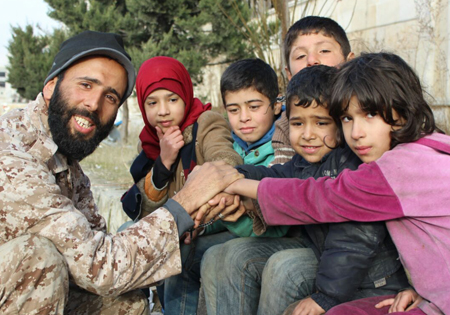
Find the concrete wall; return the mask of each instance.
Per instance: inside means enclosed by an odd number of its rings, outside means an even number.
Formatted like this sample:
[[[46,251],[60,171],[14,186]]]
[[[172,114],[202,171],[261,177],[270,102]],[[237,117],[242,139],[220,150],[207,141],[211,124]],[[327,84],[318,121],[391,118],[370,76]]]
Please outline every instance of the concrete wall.
[[[403,58],[414,68],[421,79],[426,92],[430,95],[428,99],[434,110],[438,124],[450,133],[450,41],[449,37],[450,21],[449,0],[347,0],[343,1],[333,0],[318,0],[314,5],[310,5],[304,14],[305,1],[290,1],[291,20],[296,21],[304,15],[318,15],[331,17],[335,20],[346,30],[354,52],[358,55],[363,51],[369,52],[388,51],[398,54]],[[196,92],[206,100],[212,102],[213,106],[223,106],[220,98],[219,79],[227,65],[219,65],[215,64],[207,67],[204,72],[204,83],[196,88]],[[274,55],[279,57],[279,47],[274,46]]]

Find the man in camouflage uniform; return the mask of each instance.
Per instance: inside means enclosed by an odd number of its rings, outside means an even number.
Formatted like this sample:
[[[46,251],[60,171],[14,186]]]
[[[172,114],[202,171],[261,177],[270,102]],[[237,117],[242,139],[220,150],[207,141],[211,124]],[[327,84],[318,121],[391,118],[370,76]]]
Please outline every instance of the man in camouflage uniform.
[[[148,301],[138,289],[180,272],[179,236],[194,224],[189,215],[218,192],[209,188],[221,184],[223,189],[239,176],[230,166],[225,172],[214,164],[207,164],[201,172],[193,172],[183,189],[162,207],[129,228],[115,235],[106,233],[105,219],[99,215],[91,193],[89,180],[77,162],[92,153],[111,128],[119,107],[131,93],[135,82],[135,72],[119,36],[114,34],[87,31],[69,39],[61,47],[44,85],[43,92],[25,108],[7,113],[0,118],[0,306],[1,314],[148,314]]]

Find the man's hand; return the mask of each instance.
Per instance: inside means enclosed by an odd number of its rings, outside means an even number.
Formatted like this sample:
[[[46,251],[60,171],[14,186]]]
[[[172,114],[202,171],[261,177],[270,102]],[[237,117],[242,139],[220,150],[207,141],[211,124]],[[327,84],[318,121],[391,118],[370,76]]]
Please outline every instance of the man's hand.
[[[189,176],[184,186],[172,199],[176,201],[190,214],[194,212],[199,208],[232,183],[237,180],[244,177],[243,175],[237,172],[235,168],[222,161],[218,161],[216,162],[210,162],[206,163],[201,166],[196,166]]]
[[[157,126],[155,127],[160,143],[161,152],[160,154],[161,160],[165,167],[169,170],[174,162],[175,162],[178,155],[179,151],[184,145],[183,136],[178,126],[172,126],[163,134],[162,130]]]
[[[320,307],[312,298],[308,297],[300,301],[299,303],[294,310],[292,314],[293,315],[317,315],[324,314],[325,310]]]
[[[197,211],[193,217],[195,221],[195,227],[204,222],[208,222],[213,219],[216,220],[220,219],[224,221],[235,222],[238,218],[244,214],[246,210],[243,205],[240,201],[240,197],[237,195],[232,195],[225,193],[219,193],[206,204],[201,207],[198,212]]]
[[[390,305],[389,313],[398,312],[403,312],[408,311],[417,307],[418,305],[423,299],[419,294],[412,289],[408,289],[401,292],[399,292],[395,298],[386,299],[375,305],[376,308],[381,308]]]

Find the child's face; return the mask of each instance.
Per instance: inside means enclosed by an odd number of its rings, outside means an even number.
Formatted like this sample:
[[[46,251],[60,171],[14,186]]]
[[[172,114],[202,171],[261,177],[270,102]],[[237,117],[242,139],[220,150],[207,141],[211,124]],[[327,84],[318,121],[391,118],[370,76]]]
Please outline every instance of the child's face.
[[[338,65],[346,61],[346,56],[343,55],[340,45],[333,37],[326,36],[320,33],[316,34],[313,33],[308,35],[299,35],[292,45],[289,57],[289,65],[286,69],[287,75],[289,80],[297,73],[301,70],[306,67],[317,65],[325,65],[333,67]],[[354,53],[350,53],[348,58],[352,57]]]
[[[295,101],[288,105],[291,107],[289,122],[289,126],[290,143],[294,150],[310,163],[314,163],[318,162],[336,146],[336,141],[337,127],[334,121],[330,115],[328,109],[321,106],[317,106],[315,102],[306,108],[294,105]]]
[[[372,115],[362,110],[358,100],[356,97],[352,97],[348,108],[341,118],[345,140],[352,150],[365,164],[376,160],[382,156],[386,151],[390,150],[390,147],[392,126],[386,123],[380,115]],[[394,118],[397,119],[398,115],[394,114]]]
[[[226,92],[224,99],[225,99],[225,106],[231,127],[235,134],[244,141],[250,144],[259,140],[269,131],[273,124],[275,115],[279,114],[281,107],[281,103],[276,103],[273,109],[270,105],[270,100],[264,95],[252,88],[248,88],[233,92]]]
[[[185,108],[185,104],[180,96],[166,89],[158,89],[148,95],[145,101],[145,111],[147,119],[151,126],[154,127],[158,126],[162,130],[163,134],[170,126],[179,126],[184,116]]]

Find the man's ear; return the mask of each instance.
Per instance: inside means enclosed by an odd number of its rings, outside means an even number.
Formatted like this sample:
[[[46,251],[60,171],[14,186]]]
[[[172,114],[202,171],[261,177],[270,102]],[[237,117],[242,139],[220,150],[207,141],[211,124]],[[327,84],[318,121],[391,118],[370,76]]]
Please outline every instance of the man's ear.
[[[54,92],[58,78],[56,77],[47,82],[43,89],[43,96],[46,103],[48,105],[51,98]]]
[[[286,74],[288,79],[288,81],[290,81],[293,75],[292,76],[291,72],[288,67],[285,67]]]
[[[355,58],[355,54],[352,52],[350,52],[347,56],[346,61],[349,61]]]

